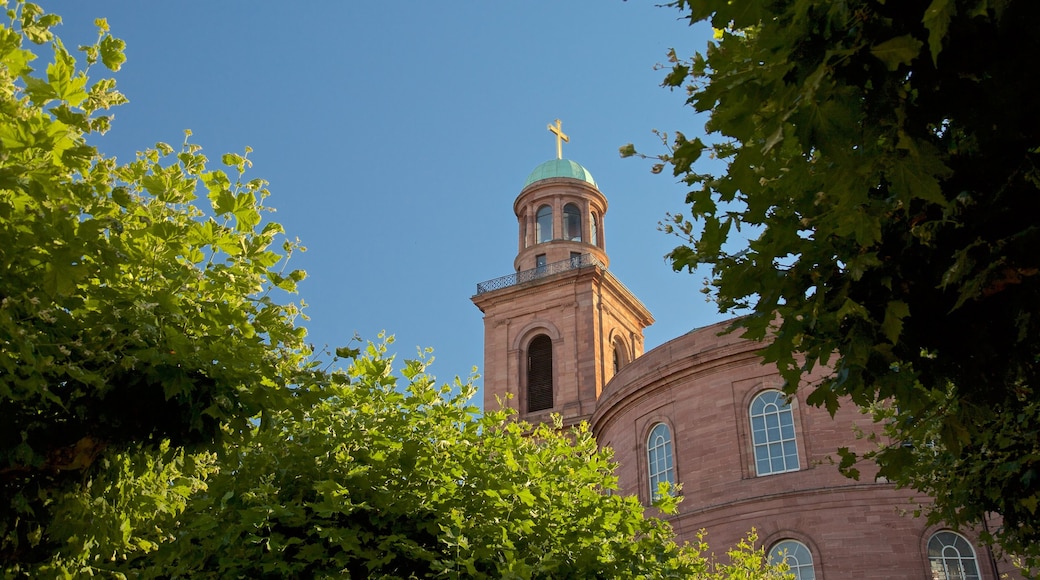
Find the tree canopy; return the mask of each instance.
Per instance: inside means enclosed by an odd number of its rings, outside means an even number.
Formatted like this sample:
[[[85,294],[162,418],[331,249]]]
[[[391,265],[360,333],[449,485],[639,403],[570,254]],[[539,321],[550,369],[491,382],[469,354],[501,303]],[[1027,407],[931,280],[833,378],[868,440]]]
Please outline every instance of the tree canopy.
[[[276,301],[277,292],[292,291],[304,273],[282,269],[297,243],[284,239],[280,225],[262,220],[265,181],[243,178],[249,162],[245,155],[227,154],[221,160],[231,171],[209,169],[200,148],[186,140],[179,150],[160,142],[125,164],[104,156],[85,140],[110,128],[109,109],[126,101],[110,77],[91,82],[86,73],[99,64],[116,71],[124,60],[122,42],[111,35],[101,19],[97,43],[83,47],[85,66],[81,66],[49,29],[61,20],[32,4],[18,3],[6,10],[8,21],[0,29],[0,346],[0,562],[30,562],[45,558],[55,547],[45,529],[65,493],[88,477],[98,456],[146,445],[173,448],[211,443],[222,434],[249,428],[249,419],[268,409],[285,408],[314,382],[304,330],[294,324],[299,308]],[[39,65],[30,43],[51,46],[50,61]],[[206,191],[205,208],[197,205],[196,188]]]
[[[748,337],[765,340],[764,360],[778,363],[790,391],[799,387],[802,374],[822,364],[834,372],[814,389],[809,401],[833,410],[842,397],[879,412],[893,438],[872,455],[887,479],[927,492],[936,498],[931,517],[955,525],[980,523],[988,512],[1002,515],[1004,524],[995,534],[1009,551],[1035,551],[1040,542],[1040,399],[1037,392],[1040,357],[1040,119],[1034,108],[1040,77],[1032,73],[1040,56],[1040,5],[1030,0],[774,1],[679,0],[673,3],[692,23],[708,21],[717,31],[706,51],[686,60],[673,52],[664,86],[686,90],[688,106],[707,115],[708,142],[674,133],[656,171],[667,166],[690,187],[687,212],[676,213],[664,228],[685,239],[668,257],[677,271],[710,264],[712,272],[707,291],[724,311],[746,314],[734,322]],[[696,161],[705,153],[726,163],[725,173],[715,176]],[[625,146],[622,155],[637,154],[633,146]]]
[[[397,377],[384,344],[370,344],[353,361],[347,375],[329,383],[320,402],[307,408],[300,419],[290,412],[275,413],[247,442],[229,448],[204,493],[194,494],[178,524],[168,532],[175,539],[128,566],[134,575],[157,577],[572,578],[591,577],[722,578],[739,569],[747,578],[782,578],[782,572],[767,565],[763,548],[747,543],[735,549],[729,564],[715,566],[694,547],[679,547],[667,522],[646,516],[636,496],[619,496],[609,451],[599,450],[586,425],[566,433],[554,425],[533,426],[516,421],[504,411],[481,414],[471,401],[477,391],[471,382],[438,385],[427,372],[424,358],[407,361]]]

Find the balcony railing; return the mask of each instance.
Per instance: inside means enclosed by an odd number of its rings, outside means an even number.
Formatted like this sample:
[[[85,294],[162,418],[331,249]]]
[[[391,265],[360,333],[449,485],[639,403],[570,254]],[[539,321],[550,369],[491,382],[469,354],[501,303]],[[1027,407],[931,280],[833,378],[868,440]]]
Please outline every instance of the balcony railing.
[[[597,266],[605,270],[605,266],[597,259],[590,254],[583,254],[563,261],[556,262],[532,269],[523,271],[482,282],[477,284],[477,295],[537,280],[558,273],[593,266]]]

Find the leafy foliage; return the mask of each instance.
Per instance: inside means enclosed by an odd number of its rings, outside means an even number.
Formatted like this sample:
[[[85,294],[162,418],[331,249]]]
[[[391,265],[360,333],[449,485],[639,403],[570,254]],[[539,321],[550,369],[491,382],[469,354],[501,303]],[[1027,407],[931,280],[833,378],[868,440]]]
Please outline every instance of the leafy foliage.
[[[673,3],[693,22],[710,21],[717,34],[705,53],[683,60],[673,53],[665,86],[685,89],[690,107],[711,114],[706,126],[715,141],[710,144],[676,133],[661,161],[689,186],[690,217],[679,214],[665,227],[685,240],[668,256],[677,271],[709,263],[714,270],[708,291],[724,311],[751,311],[734,323],[751,339],[768,339],[764,359],[778,363],[791,390],[803,374],[818,365],[828,365],[834,375],[814,389],[809,401],[834,410],[843,396],[864,407],[894,401],[887,414],[894,442],[872,455],[887,479],[927,492],[935,498],[933,518],[957,525],[981,522],[986,513],[1001,514],[1005,525],[995,534],[1008,550],[1035,553],[1040,541],[1040,451],[1037,382],[1040,369],[1040,226],[1040,119],[1034,105],[1040,82],[1031,72],[1040,56],[1040,5],[1030,0],[779,1],[679,0]],[[696,172],[693,165],[705,151],[728,164],[724,176]],[[628,145],[621,154],[638,154]]]
[[[261,225],[266,182],[244,179],[248,158],[233,154],[222,157],[232,173],[207,168],[207,158],[187,139],[179,150],[160,142],[125,164],[103,156],[85,140],[110,128],[109,109],[126,101],[110,77],[91,82],[86,72],[99,61],[113,71],[123,63],[122,44],[100,19],[98,43],[85,47],[85,69],[49,30],[61,19],[21,1],[6,11],[9,22],[0,26],[0,346],[0,563],[11,568],[47,560],[68,538],[48,528],[56,515],[79,509],[63,502],[84,487],[108,486],[127,494],[140,483],[113,475],[131,455],[161,471],[185,459],[179,447],[210,443],[223,434],[249,429],[249,419],[268,409],[285,409],[316,380],[302,328],[294,325],[298,307],[274,301],[272,290],[293,292],[303,272],[284,273],[285,257],[272,248],[283,232],[276,222]],[[49,44],[53,57],[40,74],[30,66],[37,57],[28,44]],[[196,191],[201,185],[207,192],[209,208],[196,206]],[[153,482],[163,487],[178,476],[171,472]],[[286,240],[282,249],[286,258],[298,245]],[[109,467],[102,476],[98,457]],[[135,517],[124,514],[127,527]]]
[[[469,382],[437,386],[422,357],[407,362],[400,373],[408,383],[401,387],[384,344],[371,344],[353,362],[346,376],[334,375],[320,402],[307,408],[300,419],[288,410],[273,414],[252,435],[228,443],[217,474],[208,480],[208,489],[193,496],[172,536],[156,553],[131,560],[123,570],[135,577],[315,577],[579,578],[583,577],[782,578],[782,570],[766,565],[765,552],[750,539],[736,548],[728,562],[715,566],[694,549],[676,546],[669,524],[645,516],[638,498],[612,494],[618,488],[608,451],[599,451],[586,425],[566,433],[549,424],[536,427],[511,420],[504,410],[483,415],[470,402],[477,389]]]

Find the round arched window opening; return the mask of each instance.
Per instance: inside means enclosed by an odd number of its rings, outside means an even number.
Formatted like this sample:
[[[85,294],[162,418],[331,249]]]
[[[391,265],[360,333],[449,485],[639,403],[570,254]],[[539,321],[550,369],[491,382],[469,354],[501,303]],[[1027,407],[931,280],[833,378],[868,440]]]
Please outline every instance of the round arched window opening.
[[[657,423],[649,433],[646,444],[648,473],[649,477],[650,496],[654,501],[660,497],[660,488],[662,483],[667,483],[673,495],[676,482],[671,429],[664,423]]]
[[[616,375],[629,361],[627,348],[621,337],[616,337],[613,341],[612,348],[613,372]]]
[[[563,218],[563,239],[571,241],[582,241],[581,222],[581,213],[577,205],[571,203],[564,205]]]
[[[973,547],[962,535],[949,531],[940,531],[931,536],[928,545],[928,557],[933,579],[938,580],[980,580],[980,575]]]
[[[795,580],[815,580],[815,573],[811,553],[807,546],[795,540],[783,540],[774,545],[770,551],[769,560],[770,564],[778,564],[783,561],[788,565],[790,573],[794,574]]]
[[[595,245],[602,247],[602,245],[599,240],[598,227],[598,220],[597,216],[594,212],[590,212],[590,238],[589,242]]]
[[[537,336],[529,343],[527,351],[527,412],[531,413],[553,408],[553,375],[552,340],[547,336],[543,334]]]
[[[536,215],[536,243],[542,243],[552,241],[552,207],[545,205],[539,208]]]
[[[778,390],[766,390],[756,396],[752,402],[749,410],[756,469],[757,476],[796,471],[800,468],[796,441],[792,408],[785,395]]]

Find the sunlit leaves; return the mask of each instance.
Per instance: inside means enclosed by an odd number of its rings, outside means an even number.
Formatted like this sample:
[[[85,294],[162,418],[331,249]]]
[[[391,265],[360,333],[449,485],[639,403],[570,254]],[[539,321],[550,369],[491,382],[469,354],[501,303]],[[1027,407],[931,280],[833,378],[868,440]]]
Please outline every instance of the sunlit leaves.
[[[234,178],[219,169],[210,170],[198,146],[186,140],[179,148],[160,142],[122,165],[99,154],[88,139],[109,127],[110,119],[97,113],[126,101],[111,79],[91,80],[49,28],[61,20],[21,1],[9,9],[14,26],[0,26],[0,143],[0,386],[0,512],[0,564],[8,574],[26,574],[52,557],[72,567],[126,551],[153,549],[161,539],[139,539],[139,523],[155,514],[144,504],[99,523],[98,538],[69,543],[67,528],[56,517],[78,500],[76,488],[109,477],[105,501],[134,502],[127,494],[155,493],[178,476],[171,471],[149,480],[148,469],[160,469],[149,453],[166,444],[173,455],[183,446],[205,445],[252,427],[252,419],[264,410],[288,408],[290,402],[306,402],[314,385],[327,377],[316,371],[304,330],[295,325],[300,306],[274,299],[294,290],[306,274],[286,268],[285,258],[301,246],[283,237],[281,225],[263,221],[266,181],[243,176],[250,164],[244,155],[227,156]],[[81,48],[88,65],[98,60],[114,71],[123,61],[123,43],[109,35],[106,21],[98,20],[98,43]],[[43,73],[30,71],[31,43],[50,43]],[[104,470],[126,452],[153,468]],[[217,209],[197,206],[196,191],[205,188]]]
[[[118,71],[126,59],[124,52],[125,48],[125,42],[108,34],[105,33],[98,44],[100,56],[103,64],[109,69],[113,71]]]
[[[118,570],[130,576],[155,577],[185,576],[374,577],[483,577],[494,578],[647,577],[779,579],[782,571],[766,564],[765,554],[753,537],[733,550],[728,564],[706,560],[707,545],[679,548],[667,523],[646,517],[637,498],[619,496],[609,451],[599,450],[586,424],[565,432],[557,425],[533,426],[517,422],[501,411],[482,414],[471,403],[476,390],[470,381],[439,386],[426,370],[426,358],[408,359],[396,373],[384,343],[343,348],[336,354],[352,359],[347,379],[327,384],[316,404],[272,411],[254,431],[229,442],[206,489],[192,495],[169,540],[158,544],[154,554],[136,554]]]

